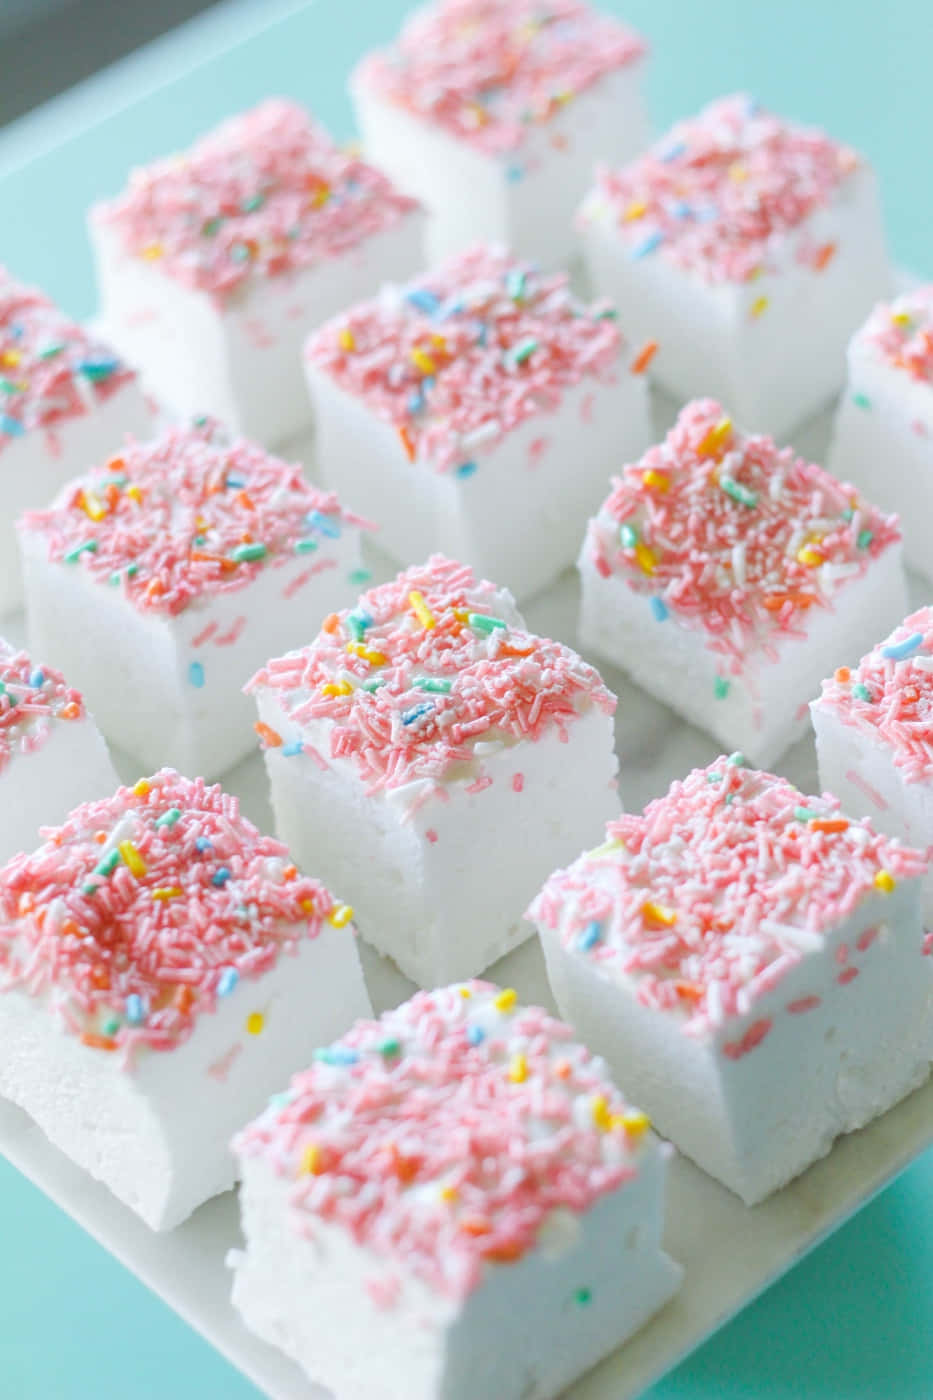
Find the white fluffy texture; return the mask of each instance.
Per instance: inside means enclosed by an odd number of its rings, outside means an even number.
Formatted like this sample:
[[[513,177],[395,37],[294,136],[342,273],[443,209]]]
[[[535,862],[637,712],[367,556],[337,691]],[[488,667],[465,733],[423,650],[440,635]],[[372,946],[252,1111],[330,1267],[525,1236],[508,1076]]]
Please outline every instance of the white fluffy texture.
[[[297,1360],[311,1379],[326,1384],[342,1400],[477,1400],[551,1400],[585,1370],[624,1341],[675,1293],[683,1272],[660,1249],[665,1159],[659,1145],[641,1162],[638,1179],[605,1196],[580,1217],[557,1212],[543,1232],[550,1237],[516,1263],[488,1266],[482,1283],[460,1306],[407,1271],[403,1260],[388,1259],[354,1243],[343,1227],[315,1220],[304,1237],[290,1218],[290,1183],[277,1176],[261,1158],[244,1159],[241,1204],[248,1251],[231,1256],[236,1272],[232,1298],[249,1328]],[[395,1277],[400,1291],[394,1306],[378,1307],[367,1292],[367,1281]],[[591,1301],[582,1305],[574,1296],[578,1288],[590,1289]]]
[[[894,544],[869,565],[864,576],[845,583],[829,608],[811,608],[806,615],[807,639],[773,637],[779,658],[772,662],[760,651],[747,657],[742,677],[729,676],[727,660],[710,649],[710,636],[702,626],[686,627],[670,616],[661,623],[652,615],[649,596],[634,592],[622,576],[601,577],[584,549],[578,562],[582,583],[579,637],[582,648],[623,668],[639,685],[691,723],[713,735],[727,751],[740,749],[756,767],[767,769],[808,727],[807,702],[819,692],[820,680],[837,665],[853,664],[900,621],[908,610],[900,547]],[[726,697],[717,699],[714,687],[718,674],[731,680]]]
[[[189,1041],[168,1052],[141,1052],[135,1071],[122,1069],[119,1055],[90,1048],[55,1026],[46,1007],[17,989],[0,995],[0,1094],[21,1106],[45,1132],[51,1142],[99,1180],[155,1230],[173,1229],[204,1201],[234,1185],[236,1167],[228,1145],[232,1135],[263,1108],[271,1095],[309,1060],[315,1047],[338,1036],[353,1019],[371,1012],[352,929],[325,929],[316,940],[303,942],[297,957],[282,956],[274,969],[257,981],[242,980],[212,1015],[201,1015]],[[246,1031],[247,1016],[258,1010],[266,1018],[261,1034]],[[231,1055],[225,1076],[222,1060]]]
[[[465,478],[410,462],[395,430],[372,414],[366,405],[335,385],[311,363],[306,364],[317,429],[316,452],[322,479],[332,489],[380,523],[379,545],[404,565],[438,551],[469,564],[478,576],[499,579],[520,601],[541,590],[573,562],[586,521],[606,494],[612,474],[623,461],[638,459],[654,439],[644,375],[632,375],[620,366],[618,384],[587,380],[567,390],[556,413],[536,415],[507,434],[497,446],[472,452],[478,471]],[[539,439],[545,446],[532,452]]]
[[[849,347],[849,377],[847,390],[837,412],[827,467],[833,474],[856,485],[885,510],[898,512],[904,539],[904,551],[908,564],[933,580],[933,534],[929,525],[933,517],[933,385],[913,379],[909,374],[878,361],[856,338]],[[866,409],[854,401],[854,394],[866,396],[870,404]]]
[[[258,279],[221,311],[205,293],[185,287],[150,263],[123,252],[118,234],[92,215],[90,229],[96,260],[102,319],[109,340],[139,367],[150,390],[177,415],[212,414],[233,432],[272,447],[311,426],[311,409],[301,370],[301,346],[308,332],[342,309],[375,292],[383,281],[408,278],[423,264],[423,213],[415,210],[392,227],[374,235],[349,252],[293,275]]]
[[[921,955],[920,880],[903,880],[891,894],[873,895],[819,947],[805,954],[773,990],[757,1000],[748,1014],[699,1039],[684,1034],[677,1014],[646,1007],[637,1000],[634,984],[624,974],[604,973],[585,954],[561,944],[559,932],[540,926],[550,982],[560,1012],[592,1050],[604,1057],[621,1089],[648,1111],[658,1131],[749,1205],[758,1203],[828,1152],[836,1136],[863,1126],[927,1080],[933,1051],[933,959]],[[738,1041],[751,1024],[773,1016],[773,1027],[756,1048],[733,1061],[722,1054],[722,1043]],[[860,975],[843,986],[836,981],[841,969],[835,954],[841,942],[848,943]],[[794,1015],[785,1006],[811,994],[823,998],[820,1007]],[[854,952],[859,933],[880,924],[883,932],[865,952]]]
[[[66,419],[49,430],[35,429],[7,441],[0,456],[4,487],[3,506],[0,512],[0,616],[14,612],[23,607],[24,587],[14,522],[27,510],[44,508],[68,481],[117,452],[127,434],[145,438],[152,427],[150,414],[137,381],[124,385],[104,401],[93,404],[84,415]],[[57,451],[50,451],[50,442],[57,443]]]
[[[350,89],[367,157],[406,192],[416,196],[431,212],[426,245],[429,264],[479,241],[502,243],[548,267],[567,263],[577,251],[572,224],[573,212],[590,185],[596,160],[625,161],[637,155],[649,141],[650,131],[641,95],[641,62],[636,62],[611,73],[564,105],[549,121],[528,128],[523,146],[500,156],[490,156],[426,120],[389,103],[356,81]]]
[[[281,709],[276,691],[264,690],[257,695],[260,717],[289,743],[303,738],[328,762],[323,771],[309,754],[286,758],[278,748],[265,751],[277,832],[296,858],[352,903],[362,936],[420,986],[430,987],[473,977],[532,934],[523,910],[549,873],[598,841],[606,821],[619,815],[612,719],[591,705],[568,725],[568,743],[562,744],[555,728],[536,741],[490,745],[474,771],[445,783],[448,801],[432,796],[406,821],[406,812],[425,783],[368,795],[353,760],[330,757],[330,722],[321,720],[301,730]],[[477,794],[465,790],[481,771],[494,781]],[[523,775],[523,790],[518,794],[511,784],[517,772]]]
[[[322,537],[316,552],[288,558],[282,567],[271,561],[245,587],[198,600],[175,617],[137,610],[118,588],[92,580],[79,566],[48,562],[46,541],[42,535],[21,532],[31,650],[59,668],[84,696],[107,740],[136,757],[147,772],[169,765],[186,774],[215,778],[255,748],[254,707],[241,688],[266,659],[300,643],[330,610],[352,605],[360,589],[348,576],[360,563],[360,531],[344,522],[340,538]],[[218,625],[215,636],[224,636],[241,616],[247,621],[235,643],[219,646],[213,636],[198,647],[191,643],[214,620]],[[285,589],[310,568],[332,558],[337,565],[322,570],[286,598]],[[189,677],[193,661],[204,667],[204,685],[197,688]]]
[[[49,728],[47,736],[38,748],[31,752],[15,752],[0,774],[0,865],[20,851],[30,850],[37,844],[40,826],[57,826],[63,822],[72,809],[84,802],[107,797],[117,789],[119,782],[104,741],[92,717],[74,720],[41,719],[40,724]]]
[[[625,327],[636,343],[653,337],[661,344],[650,368],[651,377],[681,400],[710,396],[728,404],[736,419],[780,439],[822,407],[840,389],[845,377],[845,346],[875,302],[889,295],[891,287],[874,174],[864,166],[844,182],[832,204],[809,215],[787,240],[777,240],[768,253],[778,267],[746,283],[709,285],[694,273],[677,267],[659,251],[632,260],[609,217],[595,217],[603,201],[595,191],[582,206],[587,220],[581,234],[585,259],[593,288],[617,304]],[[818,245],[835,241],[837,252],[821,272],[799,265],[792,251],[805,233]],[[763,313],[755,317],[750,309],[761,296],[769,300]]]

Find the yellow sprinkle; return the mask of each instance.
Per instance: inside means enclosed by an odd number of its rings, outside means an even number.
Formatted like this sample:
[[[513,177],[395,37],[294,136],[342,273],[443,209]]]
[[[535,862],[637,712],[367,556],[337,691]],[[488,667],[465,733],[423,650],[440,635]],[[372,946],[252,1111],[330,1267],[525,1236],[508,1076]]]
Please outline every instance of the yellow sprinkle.
[[[642,909],[643,918],[651,922],[658,923],[665,927],[671,927],[676,923],[677,915],[675,911],[665,906],[650,901],[643,904]]]
[[[315,908],[314,902],[312,899],[308,898],[300,901],[300,907],[305,913],[310,914],[314,912]]]
[[[459,993],[462,998],[467,999],[471,998],[472,994],[471,990],[467,987],[464,986],[459,989]]]
[[[330,197],[331,193],[330,187],[323,183],[315,189],[311,199],[312,208],[319,208],[326,204]]]
[[[436,348],[442,352],[446,351],[447,345],[446,337],[444,335],[436,333],[432,333],[431,338],[431,342]]]
[[[709,429],[698,446],[697,452],[700,457],[717,456],[731,435],[732,431],[732,422],[729,417],[725,417]]]
[[[769,299],[765,296],[759,296],[752,304],[750,308],[750,314],[754,319],[763,314],[769,305]]]
[[[436,372],[436,365],[434,360],[425,352],[416,346],[410,353],[410,358],[418,369],[425,375],[434,375]]]
[[[152,898],[155,900],[164,901],[183,896],[183,891],[180,887],[160,887],[152,891]]]
[[[623,216],[625,221],[632,221],[637,220],[643,217],[647,209],[647,205],[641,201],[635,201],[628,206]]]
[[[643,572],[649,575],[655,573],[657,561],[656,557],[652,550],[639,540],[634,547],[634,551],[637,563]]]
[[[316,1144],[310,1143],[302,1151],[299,1171],[303,1174],[319,1174],[321,1169],[321,1153],[319,1148]]]
[[[353,689],[352,685],[347,681],[331,682],[327,683],[321,687],[321,693],[326,696],[336,696],[347,695],[351,693]]]
[[[458,1191],[456,1187],[452,1186],[441,1187],[440,1194],[441,1199],[446,1203],[452,1203],[458,1199]]]
[[[258,1035],[264,1030],[265,1019],[263,1013],[257,1011],[249,1014],[245,1023],[247,1032],[252,1035]]]
[[[512,1061],[508,1073],[508,1078],[510,1082],[517,1083],[524,1083],[528,1076],[528,1069],[526,1057],[522,1054],[517,1054]]]
[[[614,1115],[612,1121],[612,1127],[623,1129],[629,1137],[640,1139],[651,1128],[651,1121],[647,1114],[639,1110],[630,1109],[619,1115]]]
[[[669,480],[666,476],[651,469],[643,473],[642,478],[645,485],[651,488],[659,490],[663,493],[668,491],[670,484]]]
[[[435,627],[435,618],[428,608],[422,594],[416,590],[412,590],[408,596],[408,601],[414,613],[425,629],[429,630]]]
[[[351,331],[347,328],[342,328],[338,334],[338,340],[341,348],[347,351],[354,351],[356,344],[355,339]]]
[[[738,163],[733,163],[729,168],[728,172],[731,179],[737,183],[745,181],[748,177],[748,173],[745,167]]]
[[[824,561],[822,555],[813,549],[808,545],[804,545],[798,551],[796,557],[798,562],[807,567],[819,567]]]
[[[892,313],[891,319],[893,324],[903,327],[911,326],[911,317],[909,313],[905,312]]]
[[[346,647],[347,654],[355,655],[374,666],[381,666],[386,664],[388,660],[386,655],[376,650],[367,647],[363,642],[349,642]]]
[[[893,891],[896,886],[896,882],[890,873],[884,869],[879,869],[874,878],[874,883],[876,887],[884,892],[889,893]]]
[[[597,1128],[604,1132],[608,1131],[612,1125],[612,1118],[609,1112],[608,1101],[604,1095],[598,1095],[592,1101],[591,1110],[593,1122]]]
[[[511,988],[505,988],[495,998],[493,1002],[494,1008],[501,1012],[506,1013],[513,1009],[517,1000],[517,993],[515,989]]]
[[[82,507],[87,515],[94,521],[98,521],[104,518],[107,513],[107,509],[96,495],[92,492],[86,490],[82,492]]]
[[[463,624],[468,624],[469,612],[465,609],[454,609],[453,612],[455,618]]]
[[[133,843],[128,840],[118,842],[118,849],[123,860],[130,871],[137,878],[143,878],[147,872],[147,866]]]
[[[157,243],[150,243],[141,249],[141,256],[146,260],[156,260],[162,257],[164,250],[161,244]]]
[[[128,487],[125,494],[138,503],[141,503],[142,499],[142,494],[139,487],[135,484]]]
[[[0,357],[0,362],[7,367],[14,367],[21,363],[22,357],[21,352],[13,349],[7,349]]]
[[[328,922],[335,928],[343,928],[353,917],[353,907],[343,904],[335,907],[327,917]]]
[[[624,843],[617,839],[613,839],[607,841],[600,846],[585,853],[587,859],[597,859],[601,857],[612,853],[623,848]]]
[[[147,779],[141,778],[135,785],[132,790],[134,795],[141,797],[147,796],[150,790],[151,786]]]

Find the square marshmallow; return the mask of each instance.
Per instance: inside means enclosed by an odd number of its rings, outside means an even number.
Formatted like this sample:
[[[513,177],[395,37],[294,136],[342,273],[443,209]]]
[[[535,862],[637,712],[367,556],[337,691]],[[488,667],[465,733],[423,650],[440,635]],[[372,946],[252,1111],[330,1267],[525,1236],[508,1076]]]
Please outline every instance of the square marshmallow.
[[[624,668],[640,686],[724,744],[736,743],[759,765],[771,764],[807,728],[807,701],[816,693],[827,666],[852,660],[907,609],[897,522],[861,501],[854,490],[767,437],[742,434],[714,401],[700,400],[686,406],[664,442],[624,469],[587,532],[579,563],[582,582],[580,637],[584,647]]]
[[[351,92],[366,151],[400,186],[420,198],[431,213],[426,240],[430,258],[444,257],[479,239],[501,241],[547,264],[566,263],[574,251],[572,214],[589,185],[596,159],[625,160],[647,144],[649,128],[640,92],[645,44],[635,32],[577,0],[559,0],[544,7],[535,0],[441,0],[416,12],[406,23],[393,47],[366,56],[351,78]]]
[[[240,693],[243,684],[273,649],[291,647],[307,635],[308,623],[356,596],[360,579],[360,521],[342,509],[335,497],[308,485],[299,467],[280,461],[249,442],[221,443],[213,425],[172,430],[153,442],[127,444],[121,453],[67,486],[51,508],[26,514],[19,530],[27,584],[30,639],[35,650],[60,666],[86,696],[106,737],[151,768],[166,762],[188,772],[216,776],[249,752],[254,740],[252,707]]]
[[[667,796],[609,825],[606,844],[552,877],[528,913],[538,923],[556,1003],[580,1036],[609,1062],[613,1074],[678,1148],[751,1205],[761,1201],[827,1152],[838,1135],[863,1126],[927,1079],[933,1049],[933,970],[920,919],[920,886],[927,856],[840,816],[837,799],[804,797],[782,778],[747,769],[738,753],[673,784]]]
[[[241,1198],[246,1251],[234,1253],[234,1302],[249,1328],[293,1357],[312,1379],[326,1384],[343,1400],[524,1400],[549,1400],[643,1324],[678,1288],[682,1271],[661,1250],[666,1149],[649,1131],[646,1115],[628,1107],[606,1076],[605,1066],[574,1041],[568,1028],[539,1009],[516,1006],[514,991],[475,982],[418,995],[377,1022],[360,1022],[304,1072],[234,1143],[243,1179]]]
[[[876,300],[888,293],[890,282],[874,175],[860,156],[816,131],[787,123],[765,112],[745,96],[718,100],[694,119],[677,125],[650,153],[617,171],[602,170],[580,213],[578,224],[593,286],[613,299],[635,337],[655,337],[661,345],[651,367],[654,378],[681,400],[706,393],[729,401],[740,418],[781,438],[825,404],[843,385],[845,343]]]
[[[4,476],[4,496],[0,519],[0,616],[22,608],[23,588],[19,555],[16,545],[15,522],[24,510],[45,504],[65,482],[121,441],[125,433],[145,433],[150,416],[135,374],[96,338],[70,320],[40,292],[17,283],[0,266],[0,461]]]
[[[320,876],[353,897],[365,938],[423,987],[478,973],[530,935],[522,910],[549,870],[590,843],[604,821],[619,812],[612,718],[615,702],[594,670],[562,644],[529,635],[510,595],[439,555],[362,596],[355,610],[331,616],[311,646],[270,661],[248,685],[257,700],[278,834],[302,861],[309,854]]]
[[[597,502],[620,454],[641,452],[651,439],[648,399],[642,371],[652,347],[623,353],[623,341],[608,307],[586,307],[570,294],[565,274],[544,274],[497,248],[478,246],[438,267],[405,288],[385,288],[380,299],[354,307],[311,336],[305,353],[318,433],[315,452],[323,478],[337,491],[363,502],[380,525],[380,543],[403,565],[438,548],[469,563],[479,573],[502,579],[520,599],[540,590],[572,562],[585,521]]]
[[[821,696],[810,704],[821,784],[839,795],[848,811],[869,815],[880,829],[922,848],[933,848],[933,609],[925,607],[910,615],[852,668],[842,667],[823,683]],[[933,880],[926,881],[926,913],[933,916]]]
[[[58,824],[81,801],[111,793],[119,783],[104,741],[79,692],[68,685],[62,674],[48,666],[36,666],[25,651],[16,649],[0,637],[0,864],[16,853],[35,844],[40,827]]]
[[[929,523],[933,520],[933,284],[902,295],[892,303],[879,305],[850,342],[848,354],[848,386],[838,409],[827,466],[832,472],[854,482],[887,508],[899,512],[907,563],[933,580],[933,542]]]
[[[271,446],[310,427],[310,410],[301,374],[300,346],[308,330],[346,305],[375,290],[384,279],[411,275],[421,262],[423,216],[413,201],[399,194],[379,172],[343,151],[296,104],[274,99],[221,125],[187,152],[134,172],[122,196],[91,211],[90,231],[96,257],[103,320],[116,343],[139,365],[152,392],[178,414],[212,413],[236,431]]]
[[[16,856],[0,873],[0,1093],[26,1110],[53,1142],[156,1229],[172,1229],[205,1200],[234,1184],[229,1138],[310,1055],[315,1045],[370,1008],[349,917],[317,881],[298,874],[283,845],[261,834],[239,814],[236,798],[165,770],[104,800],[80,806],[33,854]]]

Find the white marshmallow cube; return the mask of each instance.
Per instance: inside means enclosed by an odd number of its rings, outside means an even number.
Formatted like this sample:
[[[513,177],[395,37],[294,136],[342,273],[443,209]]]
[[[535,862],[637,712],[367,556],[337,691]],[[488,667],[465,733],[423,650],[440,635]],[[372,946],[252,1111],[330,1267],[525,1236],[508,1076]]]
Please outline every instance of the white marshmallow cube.
[[[438,556],[362,596],[356,608],[334,616],[310,647],[271,660],[248,685],[258,706],[277,832],[302,862],[313,852],[315,870],[353,902],[363,937],[423,987],[478,973],[531,934],[522,911],[550,868],[594,841],[606,819],[619,811],[612,717],[615,702],[595,671],[566,647],[528,634],[509,594],[475,578],[467,568]]]
[[[863,1126],[927,1079],[933,1049],[933,965],[921,923],[920,888],[928,857],[840,814],[836,799],[803,797],[786,780],[746,769],[739,754],[673,784],[668,795],[608,826],[606,844],[553,876],[528,912],[540,930],[553,992],[561,1013],[678,1148],[752,1206],[828,1152],[836,1136]]]
[[[678,1288],[682,1271],[661,1250],[666,1150],[649,1131],[645,1115],[628,1107],[606,1076],[605,1067],[541,1009],[516,1006],[514,992],[475,982],[418,995],[377,1022],[359,1023],[319,1057],[235,1142],[243,1179],[241,1198],[246,1250],[233,1253],[233,1300],[248,1327],[295,1359],[309,1376],[348,1400],[470,1400],[479,1395],[505,1400],[549,1400],[643,1324]]]

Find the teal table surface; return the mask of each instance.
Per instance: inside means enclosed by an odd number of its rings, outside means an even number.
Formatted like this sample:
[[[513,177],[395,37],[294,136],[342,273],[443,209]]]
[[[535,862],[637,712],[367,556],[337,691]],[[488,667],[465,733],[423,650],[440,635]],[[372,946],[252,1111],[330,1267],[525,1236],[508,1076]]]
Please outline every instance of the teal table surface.
[[[315,6],[268,0],[231,0],[0,133],[0,258],[19,276],[40,283],[77,317],[90,315],[96,304],[82,216],[90,200],[120,189],[128,167],[183,146],[214,121],[274,91],[301,98],[342,138],[353,135],[344,77],[360,51],[391,36],[407,6],[404,0],[319,0]],[[929,76],[933,13],[929,0],[888,0],[882,7],[862,0],[782,0],[781,5],[718,0],[602,0],[648,36],[653,50],[647,94],[658,130],[717,94],[742,88],[782,113],[822,125],[865,152],[879,171],[893,256],[902,265],[933,276],[933,187],[929,154],[933,132],[933,88]],[[933,1156],[929,1154],[649,1393],[650,1400],[922,1400],[933,1391]],[[0,1159],[0,1232],[4,1245],[0,1284],[0,1397],[21,1400],[80,1400],[126,1396],[127,1400],[256,1400],[256,1389],[41,1195]]]

